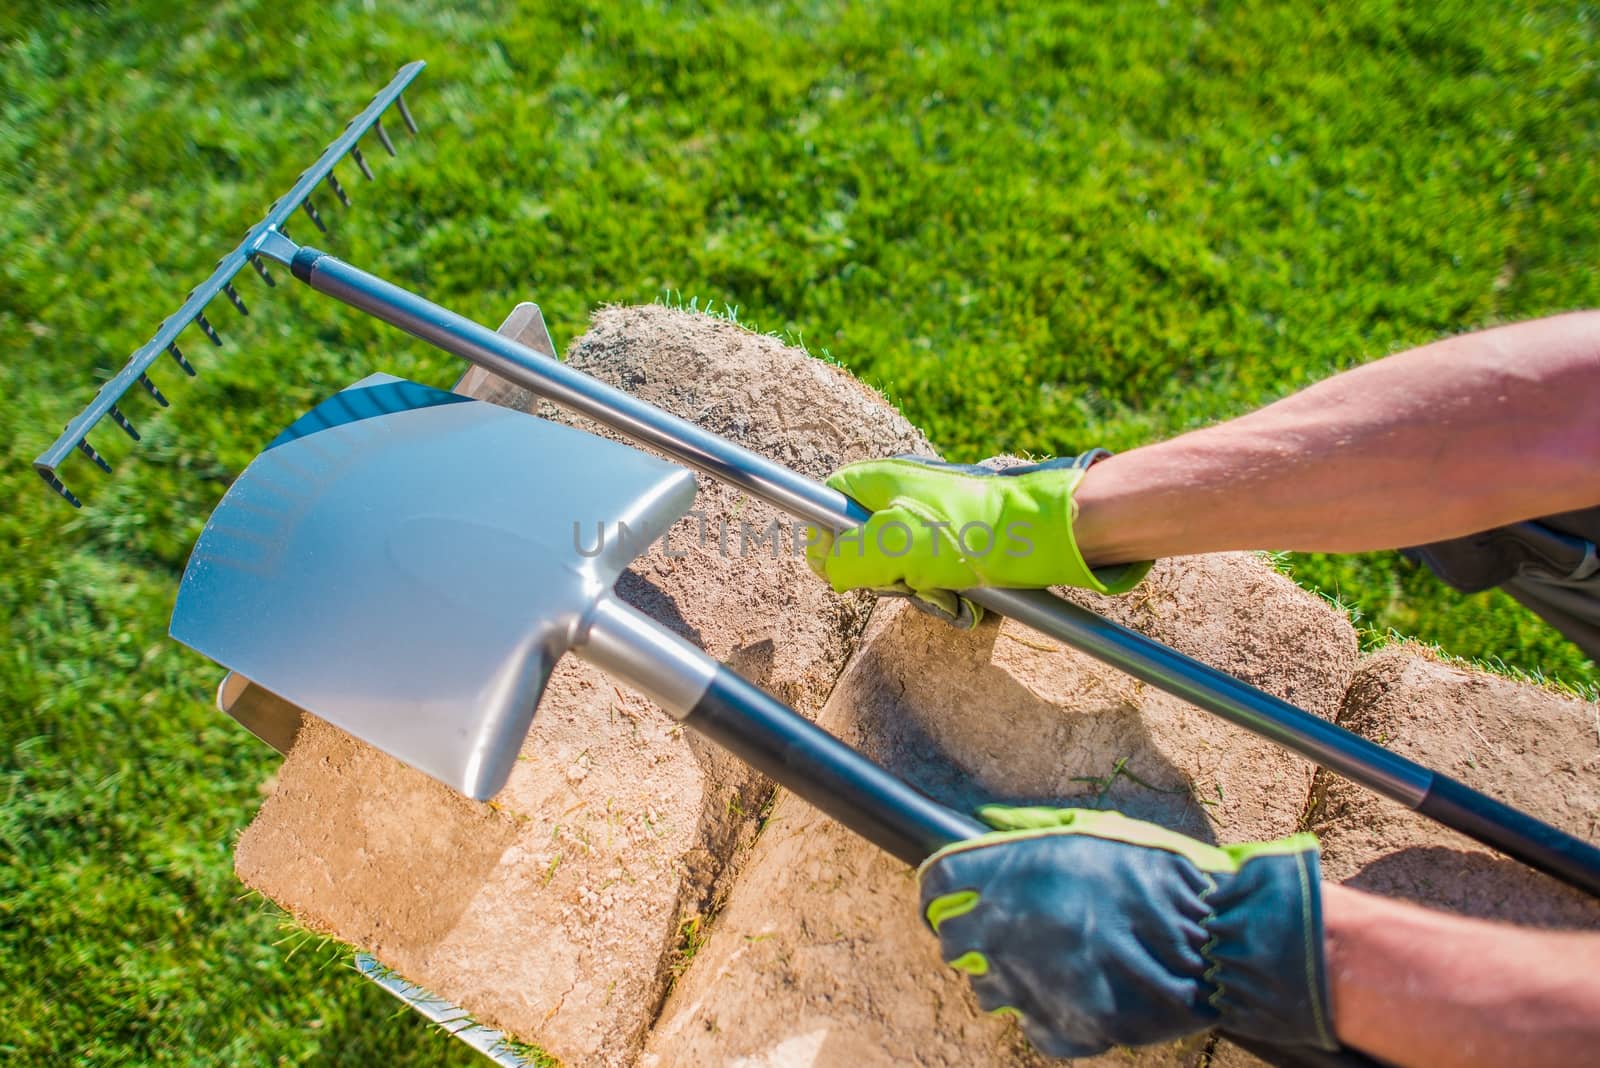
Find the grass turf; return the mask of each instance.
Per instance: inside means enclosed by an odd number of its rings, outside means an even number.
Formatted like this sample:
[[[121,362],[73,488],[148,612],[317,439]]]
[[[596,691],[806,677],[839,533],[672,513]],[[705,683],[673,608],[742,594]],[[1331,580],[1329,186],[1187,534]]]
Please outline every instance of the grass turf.
[[[163,637],[184,552],[231,472],[315,399],[375,368],[447,384],[457,369],[442,355],[290,286],[242,285],[255,317],[215,310],[226,351],[190,341],[201,377],[158,376],[176,406],[159,417],[136,399],[127,408],[147,439],[135,458],[114,427],[95,438],[119,472],[107,482],[81,460],[67,474],[91,506],[75,514],[41,487],[27,462],[398,64],[420,56],[433,64],[411,97],[424,134],[368,186],[346,167],[355,216],[322,205],[336,232],[319,243],[493,325],[517,299],[538,299],[563,345],[597,303],[649,301],[671,290],[738,305],[742,318],[791,333],[887,390],[952,458],[1127,446],[1246,410],[1331,371],[1457,330],[1600,303],[1600,188],[1595,9],[1581,5],[1351,3],[1332,21],[1311,4],[1072,3],[448,4],[225,0],[209,6],[133,0],[120,4],[25,5],[0,15],[0,336],[4,381],[0,602],[9,630],[0,665],[0,1060],[28,1063],[472,1063],[315,946],[289,956],[270,908],[240,895],[228,858],[273,760],[208,706],[216,672]],[[1378,636],[1393,627],[1459,654],[1592,686],[1596,669],[1504,597],[1460,598],[1387,556],[1291,558],[1294,574],[1351,604]]]

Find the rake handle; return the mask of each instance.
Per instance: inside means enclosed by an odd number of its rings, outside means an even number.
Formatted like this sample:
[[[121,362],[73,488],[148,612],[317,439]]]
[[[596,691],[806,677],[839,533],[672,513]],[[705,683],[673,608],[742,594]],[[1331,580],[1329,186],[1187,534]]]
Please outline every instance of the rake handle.
[[[975,602],[1191,702],[1374,791],[1600,898],[1600,849],[1467,788],[1351,732],[1043,590],[980,589],[962,592]],[[558,405],[586,416],[720,480],[737,486],[803,521],[840,530],[862,524],[870,513],[843,494],[503,336],[404,289],[320,251],[284,240],[261,251],[288,264],[295,277],[313,288],[513,382]],[[1447,783],[1441,794],[1432,794],[1439,782]]]

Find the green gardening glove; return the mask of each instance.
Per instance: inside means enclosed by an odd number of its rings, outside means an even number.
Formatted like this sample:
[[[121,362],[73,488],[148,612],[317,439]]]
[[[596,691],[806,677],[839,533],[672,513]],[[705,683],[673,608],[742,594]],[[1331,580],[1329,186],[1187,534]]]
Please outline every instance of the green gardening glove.
[[[1091,569],[1084,562],[1072,534],[1077,508],[1072,496],[1090,465],[1109,453],[1095,449],[1083,455],[1001,470],[975,465],[958,465],[906,456],[848,464],[832,474],[826,482],[874,513],[863,527],[842,531],[819,529],[807,546],[808,564],[837,591],[863,587],[882,593],[914,596],[922,606],[960,625],[974,625],[982,612],[955,591],[978,587],[1039,588],[1055,585],[1077,586],[1108,594],[1126,592],[1142,579],[1151,565],[1146,562]]]
[[[1315,837],[1302,833],[1272,842],[1217,847],[1111,811],[993,806],[979,813],[997,832],[948,846],[923,863],[918,871],[924,916],[938,936],[944,961],[967,974],[983,1009],[1016,1017],[1035,1048],[1054,1057],[1088,1057],[1111,1048],[1169,1041],[1212,1028],[1290,1049],[1336,1050],[1323,945],[1318,854]]]

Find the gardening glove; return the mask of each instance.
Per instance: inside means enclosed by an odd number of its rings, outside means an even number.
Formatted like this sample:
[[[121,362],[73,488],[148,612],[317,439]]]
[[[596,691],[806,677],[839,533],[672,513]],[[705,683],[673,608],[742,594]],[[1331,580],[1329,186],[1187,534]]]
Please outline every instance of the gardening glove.
[[[826,482],[874,513],[862,527],[842,532],[818,528],[807,546],[807,563],[837,591],[865,587],[881,594],[912,596],[924,608],[960,626],[975,626],[982,611],[956,591],[983,586],[1038,588],[1059,584],[1083,587],[1102,593],[1122,593],[1137,584],[1149,569],[1149,562],[1090,569],[1079,554],[1071,526],[1078,510],[1072,496],[1090,464],[1110,454],[1098,449],[1081,455],[1002,470],[976,465],[959,465],[906,456],[847,464],[832,474]]]
[[[1051,1057],[1087,1057],[1117,1046],[1164,1042],[1214,1027],[1281,1045],[1335,1050],[1324,956],[1317,842],[1309,833],[1274,841],[1217,847],[1111,811],[993,806],[978,813],[998,831],[946,847],[924,862],[919,871],[923,913],[939,939],[944,960],[968,976],[984,1010],[1016,1016],[1033,1046]]]

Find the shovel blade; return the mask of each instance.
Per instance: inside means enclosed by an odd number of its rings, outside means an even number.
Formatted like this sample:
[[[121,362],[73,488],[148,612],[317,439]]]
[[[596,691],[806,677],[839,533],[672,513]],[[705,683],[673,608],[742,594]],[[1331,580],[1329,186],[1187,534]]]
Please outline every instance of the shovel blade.
[[[691,507],[696,482],[690,472],[623,445],[528,415],[385,376],[372,376],[324,402],[286,431],[241,473],[206,524],[183,575],[171,625],[172,636],[265,689],[477,799],[493,796],[509,776],[550,671],[575,638],[591,606],[610,589],[623,569]]]

